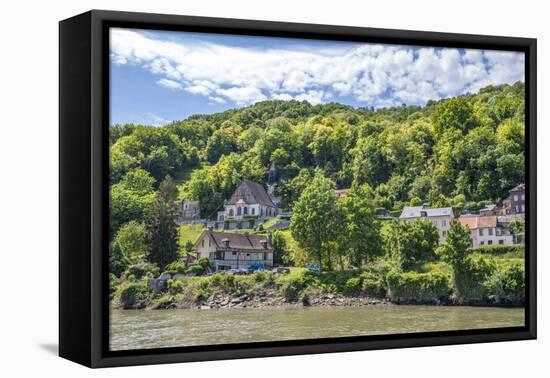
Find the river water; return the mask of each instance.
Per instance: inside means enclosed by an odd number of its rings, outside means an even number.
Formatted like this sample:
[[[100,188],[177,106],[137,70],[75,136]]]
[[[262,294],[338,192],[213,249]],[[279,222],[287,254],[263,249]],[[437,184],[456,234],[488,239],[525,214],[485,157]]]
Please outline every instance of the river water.
[[[372,305],[359,307],[282,307],[194,310],[185,309],[177,310],[112,310],[111,315],[111,331],[110,344],[111,350],[120,350],[216,344],[320,338],[366,335],[402,333],[524,326],[524,308],[469,307],[465,306],[415,306],[393,305]]]

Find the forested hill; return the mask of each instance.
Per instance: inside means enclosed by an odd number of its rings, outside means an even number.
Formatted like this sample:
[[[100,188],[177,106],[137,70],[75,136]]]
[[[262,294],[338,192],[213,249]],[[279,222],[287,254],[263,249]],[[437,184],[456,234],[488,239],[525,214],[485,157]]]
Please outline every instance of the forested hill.
[[[477,207],[488,201],[497,202],[507,195],[508,190],[524,180],[524,84],[519,82],[513,85],[489,86],[477,93],[438,101],[430,101],[425,107],[405,106],[383,109],[359,108],[333,103],[312,106],[308,102],[288,101],[264,101],[248,107],[210,115],[196,115],[163,127],[136,125],[115,125],[110,128],[111,158],[111,210],[134,214],[122,217],[138,218],[154,197],[159,184],[168,174],[179,184],[179,196],[200,200],[203,216],[213,215],[229,197],[241,179],[246,178],[265,184],[269,167],[273,163],[278,167],[281,181],[277,188],[285,207],[290,208],[317,168],[332,179],[338,188],[348,188],[354,183],[367,183],[374,189],[376,208],[398,212],[404,204],[426,202],[433,206],[451,205],[456,208]]]

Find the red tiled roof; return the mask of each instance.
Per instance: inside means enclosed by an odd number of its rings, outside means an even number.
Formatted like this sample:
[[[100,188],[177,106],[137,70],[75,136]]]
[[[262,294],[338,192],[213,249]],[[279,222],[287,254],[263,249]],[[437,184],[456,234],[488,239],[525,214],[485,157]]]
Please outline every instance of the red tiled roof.
[[[460,223],[464,226],[466,226],[470,229],[487,228],[493,228],[497,226],[497,216],[469,216],[462,216],[458,219]]]

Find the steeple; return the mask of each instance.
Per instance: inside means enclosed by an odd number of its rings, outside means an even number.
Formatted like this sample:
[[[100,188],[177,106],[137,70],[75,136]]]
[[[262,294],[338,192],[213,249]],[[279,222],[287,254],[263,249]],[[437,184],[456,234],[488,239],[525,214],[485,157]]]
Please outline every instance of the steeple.
[[[278,172],[275,163],[272,163],[268,173],[268,184],[271,185],[275,184],[277,182],[278,178]]]

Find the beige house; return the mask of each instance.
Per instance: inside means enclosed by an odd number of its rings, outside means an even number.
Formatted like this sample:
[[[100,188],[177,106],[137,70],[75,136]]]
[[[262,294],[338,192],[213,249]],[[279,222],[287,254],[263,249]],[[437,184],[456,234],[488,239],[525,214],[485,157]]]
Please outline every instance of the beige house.
[[[209,229],[202,232],[195,244],[195,248],[197,252],[197,258],[208,257],[216,271],[220,271],[233,269],[246,268],[258,263],[264,264],[268,267],[272,267],[273,263],[273,250],[270,240],[263,236],[256,235],[235,233],[218,232]]]
[[[501,227],[498,223],[497,216],[462,215],[458,220],[462,225],[467,227],[470,229],[471,237],[471,248],[476,248],[489,245],[508,245],[514,243],[514,237],[505,227]]]
[[[424,206],[415,206],[413,207],[405,207],[399,217],[400,221],[412,221],[419,218],[427,219],[431,221],[438,230],[439,234],[439,244],[444,244],[447,234],[447,233],[450,228],[450,222],[455,218],[451,207],[439,208],[427,208]]]

